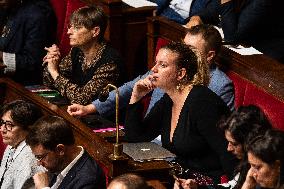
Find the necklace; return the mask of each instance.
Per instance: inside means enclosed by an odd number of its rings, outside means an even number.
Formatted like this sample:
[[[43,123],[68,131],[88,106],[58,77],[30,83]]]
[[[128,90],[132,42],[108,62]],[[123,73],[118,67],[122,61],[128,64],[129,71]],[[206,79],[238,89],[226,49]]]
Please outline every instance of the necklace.
[[[93,66],[100,60],[104,50],[106,47],[106,43],[103,43],[91,57],[88,61],[86,57],[83,52],[82,55],[83,56],[82,63],[82,69],[85,73],[85,71]]]

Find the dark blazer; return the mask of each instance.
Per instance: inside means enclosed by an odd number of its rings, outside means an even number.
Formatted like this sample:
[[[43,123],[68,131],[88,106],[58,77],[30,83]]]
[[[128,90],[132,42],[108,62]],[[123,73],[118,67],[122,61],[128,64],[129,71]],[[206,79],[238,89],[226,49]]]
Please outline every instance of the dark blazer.
[[[15,54],[16,58],[16,72],[12,79],[23,84],[32,84],[39,83],[42,77],[41,76],[42,71],[41,69],[42,59],[45,53],[44,46],[50,46],[54,41],[56,30],[56,18],[54,13],[49,3],[49,1],[45,0],[38,0],[36,1],[30,0],[28,1],[24,1],[22,5],[19,7],[7,12],[7,15],[1,15],[1,20],[7,20],[3,17],[7,17],[8,19],[5,25],[7,33],[0,35],[0,50],[7,53],[11,53]]]
[[[62,181],[58,188],[61,189],[105,189],[106,187],[106,180],[103,172],[94,159],[85,151],[82,156],[75,164],[67,174]],[[52,187],[52,180],[50,184]],[[56,176],[55,179],[56,181]]]
[[[258,50],[271,57],[281,61],[284,63],[284,10],[283,12],[284,0],[246,0],[244,4],[239,12],[235,10],[235,1],[231,0],[233,1],[220,5],[221,24],[224,34],[225,41],[232,43],[243,43],[252,46]]]
[[[233,44],[246,44],[244,45],[252,46],[263,53],[284,63],[284,12],[282,9],[284,5],[284,1],[280,0],[243,0],[244,3],[240,10],[236,10],[236,5],[234,0],[221,5],[219,0],[211,0],[210,6],[198,13],[197,15],[201,17],[202,21],[207,24],[213,24],[218,25],[219,20],[224,33],[224,39],[226,43]]]

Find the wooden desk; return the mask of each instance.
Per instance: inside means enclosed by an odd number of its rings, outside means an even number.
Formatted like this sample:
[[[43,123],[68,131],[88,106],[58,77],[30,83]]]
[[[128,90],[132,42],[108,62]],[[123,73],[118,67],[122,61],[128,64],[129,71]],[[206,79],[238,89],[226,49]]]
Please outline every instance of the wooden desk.
[[[71,116],[65,111],[57,106],[50,103],[41,97],[34,94],[29,91],[22,86],[16,83],[9,79],[0,78],[0,107],[5,103],[18,99],[21,99],[29,101],[37,105],[42,108],[43,112],[47,115],[54,115],[61,116],[69,122],[73,129],[77,144],[83,146],[91,155],[95,159],[101,164],[102,164],[109,170],[108,175],[111,178],[120,174],[128,172],[134,172],[139,174],[143,176],[148,179],[164,181],[168,181],[169,177],[168,173],[170,166],[164,161],[157,161],[141,163],[132,160],[126,161],[113,161],[109,159],[109,155],[113,153],[113,145],[97,135],[89,128],[81,122]]]
[[[136,8],[130,7],[122,2],[122,0],[86,0],[84,1],[90,4],[95,4],[101,6],[104,10],[108,17],[108,25],[105,36],[107,40],[109,40],[114,47],[119,50],[126,63],[126,67],[129,78],[132,78],[138,74],[143,73],[147,70],[147,39],[146,35],[147,31],[147,23],[146,18],[152,16],[155,9],[155,7],[148,7]]]
[[[265,90],[265,91],[283,101],[284,101],[284,65],[271,58],[264,55],[254,55],[244,56],[237,53],[225,47],[224,47],[221,52],[217,61],[220,67],[224,70],[230,70],[236,73],[255,84],[257,86]],[[166,19],[162,17],[152,17],[147,19],[148,25],[147,37],[148,43],[148,66],[149,70],[153,65],[153,62],[155,53],[156,43],[158,38],[162,38],[167,40],[180,41],[183,39],[186,33],[186,28],[172,21]]]
[[[284,65],[273,59],[267,56],[263,55],[255,55],[243,56],[229,49],[224,47],[221,54],[220,53],[218,62],[220,67],[224,70],[232,70],[236,73],[240,75],[253,83],[257,86],[263,89],[270,94],[276,97],[280,100],[284,102]]]

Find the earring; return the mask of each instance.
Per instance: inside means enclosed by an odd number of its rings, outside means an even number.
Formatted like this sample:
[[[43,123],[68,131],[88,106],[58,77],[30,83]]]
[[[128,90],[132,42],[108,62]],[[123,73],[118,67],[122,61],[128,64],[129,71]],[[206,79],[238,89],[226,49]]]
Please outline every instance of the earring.
[[[176,87],[176,88],[178,91],[181,90],[182,86],[180,82],[179,82]]]

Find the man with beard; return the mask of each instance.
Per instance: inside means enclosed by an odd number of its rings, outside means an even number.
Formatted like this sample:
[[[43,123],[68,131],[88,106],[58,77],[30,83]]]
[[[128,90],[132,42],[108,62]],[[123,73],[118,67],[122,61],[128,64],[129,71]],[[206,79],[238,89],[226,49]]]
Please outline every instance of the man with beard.
[[[33,128],[26,139],[27,143],[31,148],[33,153],[38,161],[39,164],[46,168],[49,172],[42,172],[35,174],[33,178],[35,183],[36,188],[46,189],[51,188],[59,188],[72,189],[76,188],[93,189],[101,189],[105,188],[106,181],[102,170],[95,161],[82,146],[75,145],[75,141],[72,129],[69,125],[63,118],[55,116],[46,116],[36,122]],[[48,174],[51,172],[52,176],[50,180]]]

